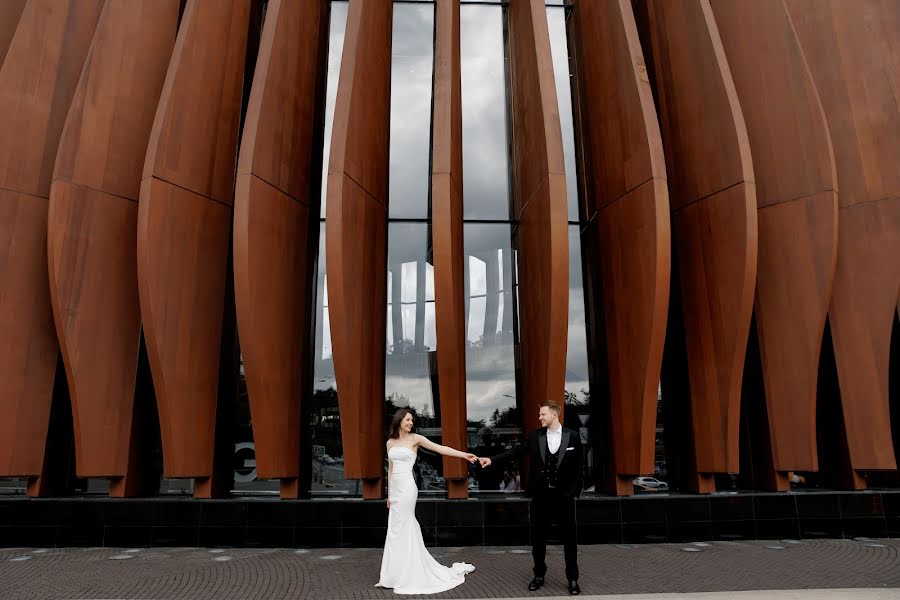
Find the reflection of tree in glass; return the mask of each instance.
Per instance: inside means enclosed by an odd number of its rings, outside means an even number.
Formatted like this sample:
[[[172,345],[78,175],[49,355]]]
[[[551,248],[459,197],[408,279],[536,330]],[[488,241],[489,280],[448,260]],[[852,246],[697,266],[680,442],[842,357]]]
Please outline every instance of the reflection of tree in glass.
[[[519,427],[521,424],[521,416],[518,407],[513,406],[501,409],[495,409],[490,418],[490,422],[493,428],[506,427]]]
[[[392,344],[389,349],[390,353],[402,354],[407,353],[412,353],[417,350],[416,348],[415,341],[407,338],[401,338],[397,344]]]
[[[566,390],[564,392],[564,401],[565,405],[578,406],[587,406],[590,402],[590,390],[580,389],[581,398],[577,393]]]
[[[331,387],[323,390],[317,390],[313,395],[309,415],[313,444],[320,445],[324,447],[326,453],[334,457],[339,457],[343,456],[340,424],[340,420],[336,389]]]

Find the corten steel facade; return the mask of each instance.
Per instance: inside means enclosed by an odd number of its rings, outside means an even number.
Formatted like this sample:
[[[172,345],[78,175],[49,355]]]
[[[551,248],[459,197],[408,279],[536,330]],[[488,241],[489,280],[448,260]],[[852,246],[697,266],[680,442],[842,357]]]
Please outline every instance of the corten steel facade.
[[[422,434],[490,457],[536,424],[537,406],[547,398],[565,402],[564,418],[586,441],[587,495],[631,496],[636,475],[655,475],[679,492],[845,490],[895,486],[900,428],[900,109],[900,10],[895,0],[575,0],[570,2],[422,0],[6,0],[0,9],[0,489],[48,498],[95,490],[117,497],[150,496],[178,490],[208,499],[246,490],[300,499],[313,494],[383,497],[385,419],[398,406],[412,407]],[[455,460],[422,456],[422,488],[452,499],[515,492],[524,486],[516,469],[483,473]]]

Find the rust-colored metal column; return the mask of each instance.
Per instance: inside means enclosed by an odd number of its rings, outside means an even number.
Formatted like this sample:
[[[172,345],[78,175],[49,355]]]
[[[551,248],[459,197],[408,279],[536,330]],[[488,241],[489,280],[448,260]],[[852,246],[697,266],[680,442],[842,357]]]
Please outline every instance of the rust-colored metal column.
[[[27,0],[8,0],[0,4],[0,66],[2,66],[5,57],[14,36]]]
[[[753,451],[755,461],[762,455],[757,484],[773,490],[789,490],[788,471],[814,471],[818,469],[816,446],[816,386],[821,344],[834,275],[838,234],[836,177],[830,139],[821,104],[782,0],[763,0],[751,4],[737,0],[713,0],[711,5],[744,116],[752,152],[757,195],[759,247],[755,311],[765,393],[765,406],[755,397],[743,401],[758,403],[768,419],[760,419],[761,430],[750,433],[764,442]]]
[[[839,446],[845,447],[843,459],[848,461],[849,468],[837,474],[848,488],[863,489],[866,483],[859,471],[897,469],[891,434],[888,380],[891,330],[900,286],[900,130],[900,66],[897,61],[897,40],[900,35],[900,13],[892,0],[873,0],[863,3],[824,0],[787,0],[787,5],[823,106],[833,146],[840,193],[837,263],[829,316],[839,383],[843,422]]]
[[[611,453],[606,459],[612,476],[603,482],[612,494],[631,495],[633,475],[653,473],[656,404],[668,304],[670,268],[670,235],[668,193],[662,144],[647,73],[630,3],[626,0],[599,3],[581,0],[575,4],[574,25],[579,80],[582,94],[580,111],[584,141],[585,183],[589,212],[597,211],[599,234],[591,251],[597,255],[602,285],[602,313],[594,318],[605,322],[611,409],[609,432]]]
[[[677,3],[647,0],[648,33],[652,54],[669,183],[674,245],[680,286],[690,392],[689,425],[681,447],[670,451],[693,457],[684,483],[696,492],[715,491],[713,473],[736,473],[739,468],[739,431],[742,376],[753,303],[757,262],[757,213],[750,150],[743,118],[708,0],[693,0]]]
[[[141,325],[136,264],[138,198],[145,150],[177,33],[179,0],[140,0],[135,2],[107,1],[61,137],[50,195],[48,233],[48,252],[51,296],[57,333],[67,374],[74,424],[77,474],[82,477],[111,477],[110,496],[134,496],[143,492],[140,458],[137,454],[141,424],[135,421],[134,402]]]
[[[563,403],[568,325],[568,242],[566,182],[561,133],[545,5],[542,0],[514,0],[509,7],[509,29],[511,73],[512,142],[514,181],[514,210],[518,225],[516,241],[518,264],[520,362],[523,427],[526,431],[534,428],[540,403],[549,399]]]
[[[234,242],[234,273],[238,324],[253,425],[258,477],[281,478],[281,497],[299,498],[301,415],[301,399],[305,385],[302,365],[306,362],[311,290],[309,245],[311,180],[315,180],[313,150],[320,83],[325,68],[322,35],[327,29],[326,7],[322,0],[273,0],[268,7],[244,128],[235,193]]]
[[[182,19],[148,145],[140,193],[137,252],[139,292],[144,331],[159,411],[165,473],[166,477],[196,477],[195,497],[211,496],[219,364],[236,153],[250,1],[218,2],[188,0]]]
[[[462,129],[460,51],[460,0],[437,0],[436,9],[432,151],[432,226],[438,373],[442,436],[443,443],[458,448],[467,448],[464,279]],[[443,467],[450,498],[464,498],[468,496],[468,467],[465,462],[445,457]]]
[[[0,290],[0,331],[4,337],[0,349],[0,476],[28,476],[28,495],[43,495],[46,491],[41,477],[45,467],[45,451],[54,381],[59,352],[50,301],[47,260],[47,231],[48,205],[53,167],[62,130],[103,5],[102,0],[33,0],[26,5],[0,71],[0,167]]]
[[[340,406],[345,478],[363,480],[363,497],[381,498],[384,469],[384,429],[383,425],[386,318],[386,239],[389,143],[392,4],[389,0],[350,0],[341,66],[334,112],[334,121],[327,178],[326,235],[327,285],[335,375]]]

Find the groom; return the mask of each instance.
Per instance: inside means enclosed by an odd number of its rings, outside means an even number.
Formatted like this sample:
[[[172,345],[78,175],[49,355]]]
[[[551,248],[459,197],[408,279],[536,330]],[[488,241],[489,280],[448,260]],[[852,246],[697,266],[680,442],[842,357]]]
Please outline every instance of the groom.
[[[583,456],[579,432],[562,426],[559,418],[560,406],[552,400],[542,403],[538,416],[541,426],[526,437],[525,442],[491,458],[480,458],[481,467],[488,467],[494,462],[501,464],[512,459],[519,459],[527,452],[530,458],[530,467],[526,490],[527,495],[532,498],[531,509],[531,520],[534,570],[534,578],[529,585],[529,591],[536,591],[544,584],[546,544],[552,520],[556,517],[564,548],[566,576],[569,582],[569,594],[579,595],[577,557],[575,498],[581,494],[583,479]]]

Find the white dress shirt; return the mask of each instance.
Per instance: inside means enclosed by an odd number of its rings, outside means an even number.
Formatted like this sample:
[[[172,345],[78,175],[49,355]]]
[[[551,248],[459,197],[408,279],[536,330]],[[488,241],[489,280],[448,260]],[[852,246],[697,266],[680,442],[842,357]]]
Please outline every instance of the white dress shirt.
[[[556,430],[547,429],[547,440],[549,452],[552,454],[556,453],[560,446],[561,440],[562,427],[560,423]]]

